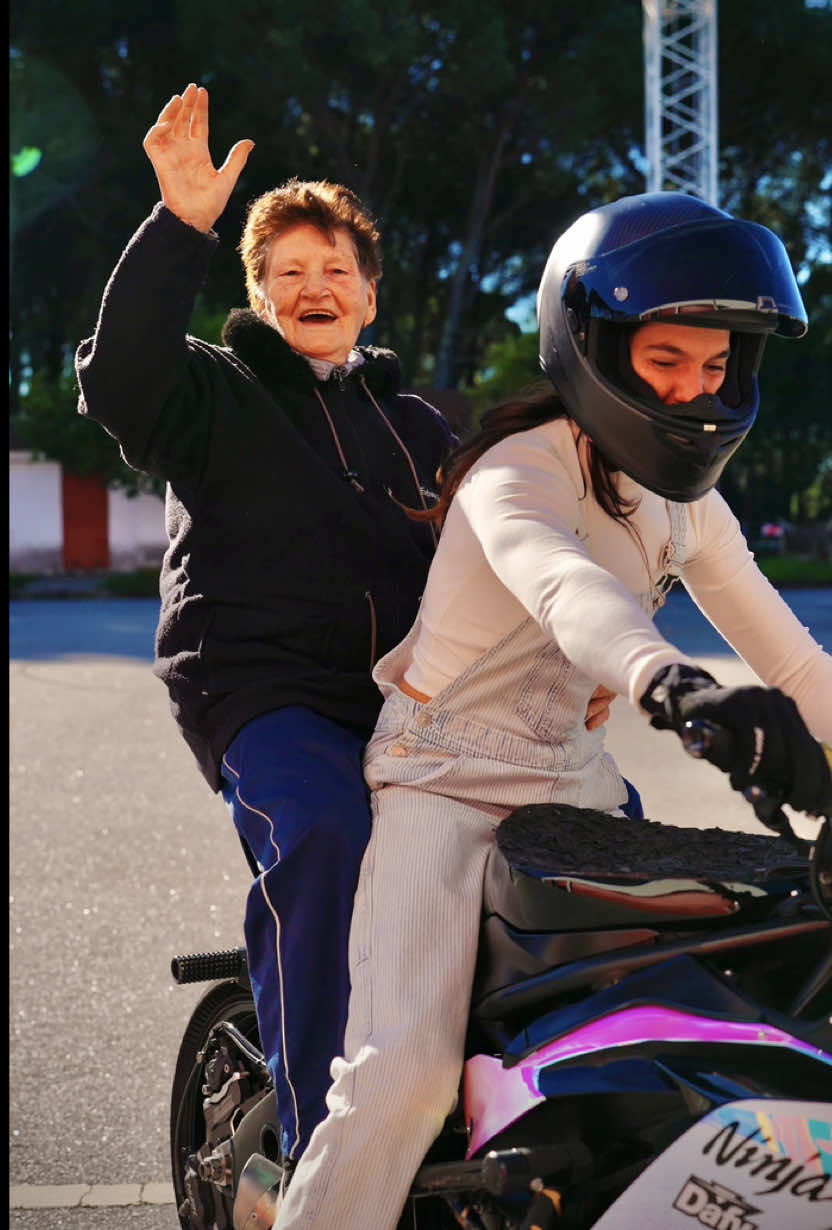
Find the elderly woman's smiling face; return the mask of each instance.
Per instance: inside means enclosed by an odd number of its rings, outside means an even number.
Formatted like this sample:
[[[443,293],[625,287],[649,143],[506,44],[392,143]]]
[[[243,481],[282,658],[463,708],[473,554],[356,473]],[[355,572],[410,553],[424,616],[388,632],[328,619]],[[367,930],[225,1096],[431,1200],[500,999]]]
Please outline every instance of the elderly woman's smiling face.
[[[730,334],[728,330],[707,328],[656,321],[644,324],[635,331],[630,342],[630,359],[634,371],[652,387],[662,402],[668,405],[688,403],[703,394],[715,394],[722,385],[730,352]]]
[[[356,343],[361,332],[376,317],[376,284],[361,273],[353,240],[348,230],[337,227],[331,238],[314,226],[302,222],[279,234],[271,243],[267,257],[262,289],[264,298],[259,313],[278,330],[292,348],[305,356],[342,364]]]

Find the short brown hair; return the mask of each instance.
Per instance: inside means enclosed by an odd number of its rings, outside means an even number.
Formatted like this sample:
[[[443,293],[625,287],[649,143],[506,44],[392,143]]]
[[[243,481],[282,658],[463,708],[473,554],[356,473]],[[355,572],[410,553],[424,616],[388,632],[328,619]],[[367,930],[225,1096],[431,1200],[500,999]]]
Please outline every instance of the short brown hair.
[[[314,226],[330,238],[338,227],[347,230],[355,245],[359,268],[368,281],[376,281],[382,274],[381,238],[373,219],[359,197],[347,187],[327,181],[301,181],[294,177],[284,184],[265,193],[251,202],[239,247],[246,275],[246,285],[250,307],[256,309],[263,300],[262,286],[270,244],[275,237],[296,225],[305,224]]]

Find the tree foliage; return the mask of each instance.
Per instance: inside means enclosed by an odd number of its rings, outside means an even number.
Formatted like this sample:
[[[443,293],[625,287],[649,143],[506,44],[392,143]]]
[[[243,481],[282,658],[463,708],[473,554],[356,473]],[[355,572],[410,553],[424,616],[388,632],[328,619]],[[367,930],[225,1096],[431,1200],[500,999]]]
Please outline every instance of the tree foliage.
[[[778,519],[800,521],[831,516],[821,495],[832,461],[832,265],[818,266],[802,289],[810,321],[809,334],[797,341],[774,337],[767,341],[760,373],[761,403],[757,421],[739,452],[730,461],[721,487],[738,517],[750,527]]]
[[[163,493],[163,485],[157,480],[133,470],[123,461],[116,441],[94,422],[76,413],[78,390],[74,378],[68,373],[53,379],[41,369],[33,375],[27,396],[23,398],[15,423],[19,437],[37,460],[44,457],[59,459],[69,472],[84,477],[98,476],[106,483],[121,487],[130,495],[146,492]]]
[[[337,0],[323,7],[296,0],[89,0],[79,9],[63,9],[48,0],[13,0],[11,16],[11,397],[15,413],[24,367],[59,392],[77,342],[92,333],[103,288],[125,242],[158,197],[152,169],[140,147],[144,134],[167,99],[191,80],[207,85],[211,99],[211,147],[219,162],[236,139],[250,136],[257,144],[217,229],[222,240],[191,327],[214,341],[227,309],[245,303],[237,245],[248,200],[292,175],[340,180],[357,190],[378,217],[386,249],[379,318],[369,339],[398,351],[410,384],[438,388],[483,388],[482,373],[517,330],[504,315],[509,305],[535,289],[552,239],[581,210],[644,188],[642,17],[637,0],[583,0],[582,4],[509,0]],[[725,207],[773,226],[785,238],[796,267],[814,270],[824,258],[832,164],[826,99],[832,59],[832,10],[806,7],[803,0],[721,0],[719,16],[721,179]],[[801,345],[803,383],[824,384],[811,365],[824,362],[817,350]],[[794,394],[772,374],[778,400],[768,402],[773,420]],[[804,431],[820,405],[813,397],[801,419]],[[816,416],[810,430],[823,436]]]

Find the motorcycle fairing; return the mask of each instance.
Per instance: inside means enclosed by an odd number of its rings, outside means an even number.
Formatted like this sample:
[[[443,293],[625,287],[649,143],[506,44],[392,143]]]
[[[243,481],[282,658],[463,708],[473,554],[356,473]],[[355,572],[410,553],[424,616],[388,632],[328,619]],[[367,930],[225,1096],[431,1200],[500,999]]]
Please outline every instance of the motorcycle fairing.
[[[701,1118],[650,1163],[593,1225],[592,1230],[690,1230],[702,1225],[727,1230],[829,1230],[832,1213],[832,1102],[795,1101],[776,1099],[750,1099],[723,1104]]]
[[[503,1061],[506,1067],[513,1066],[527,1054],[584,1024],[611,1011],[642,1002],[656,1003],[713,1017],[720,1016],[736,1020],[759,1021],[763,1014],[759,1003],[748,999],[735,987],[690,955],[684,954],[630,974],[618,982],[574,1003],[561,1006],[531,1020],[503,1048]]]
[[[715,1018],[663,1005],[646,1003],[624,1006],[587,1023],[541,1047],[510,1068],[504,1067],[501,1058],[483,1054],[473,1055],[464,1066],[464,1113],[469,1135],[466,1157],[470,1159],[500,1132],[550,1096],[540,1085],[544,1071],[589,1055],[596,1065],[606,1056],[624,1055],[654,1042],[665,1045],[738,1046],[786,1051],[828,1066],[828,1079],[832,1082],[832,1055],[769,1023]]]

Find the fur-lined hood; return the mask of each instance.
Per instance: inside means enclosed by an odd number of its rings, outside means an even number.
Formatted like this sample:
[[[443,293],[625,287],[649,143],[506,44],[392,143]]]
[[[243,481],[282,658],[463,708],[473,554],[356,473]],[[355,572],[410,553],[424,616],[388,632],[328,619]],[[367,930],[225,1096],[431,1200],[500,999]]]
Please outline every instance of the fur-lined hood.
[[[317,377],[304,357],[291,349],[282,336],[251,309],[234,309],[229,314],[222,330],[222,344],[230,349],[270,388],[282,388],[289,387],[306,392],[313,390]],[[369,346],[357,346],[357,350],[366,361],[355,371],[365,378],[368,386],[376,394],[383,397],[392,396],[399,392],[402,382],[401,366],[395,353],[391,350]]]

